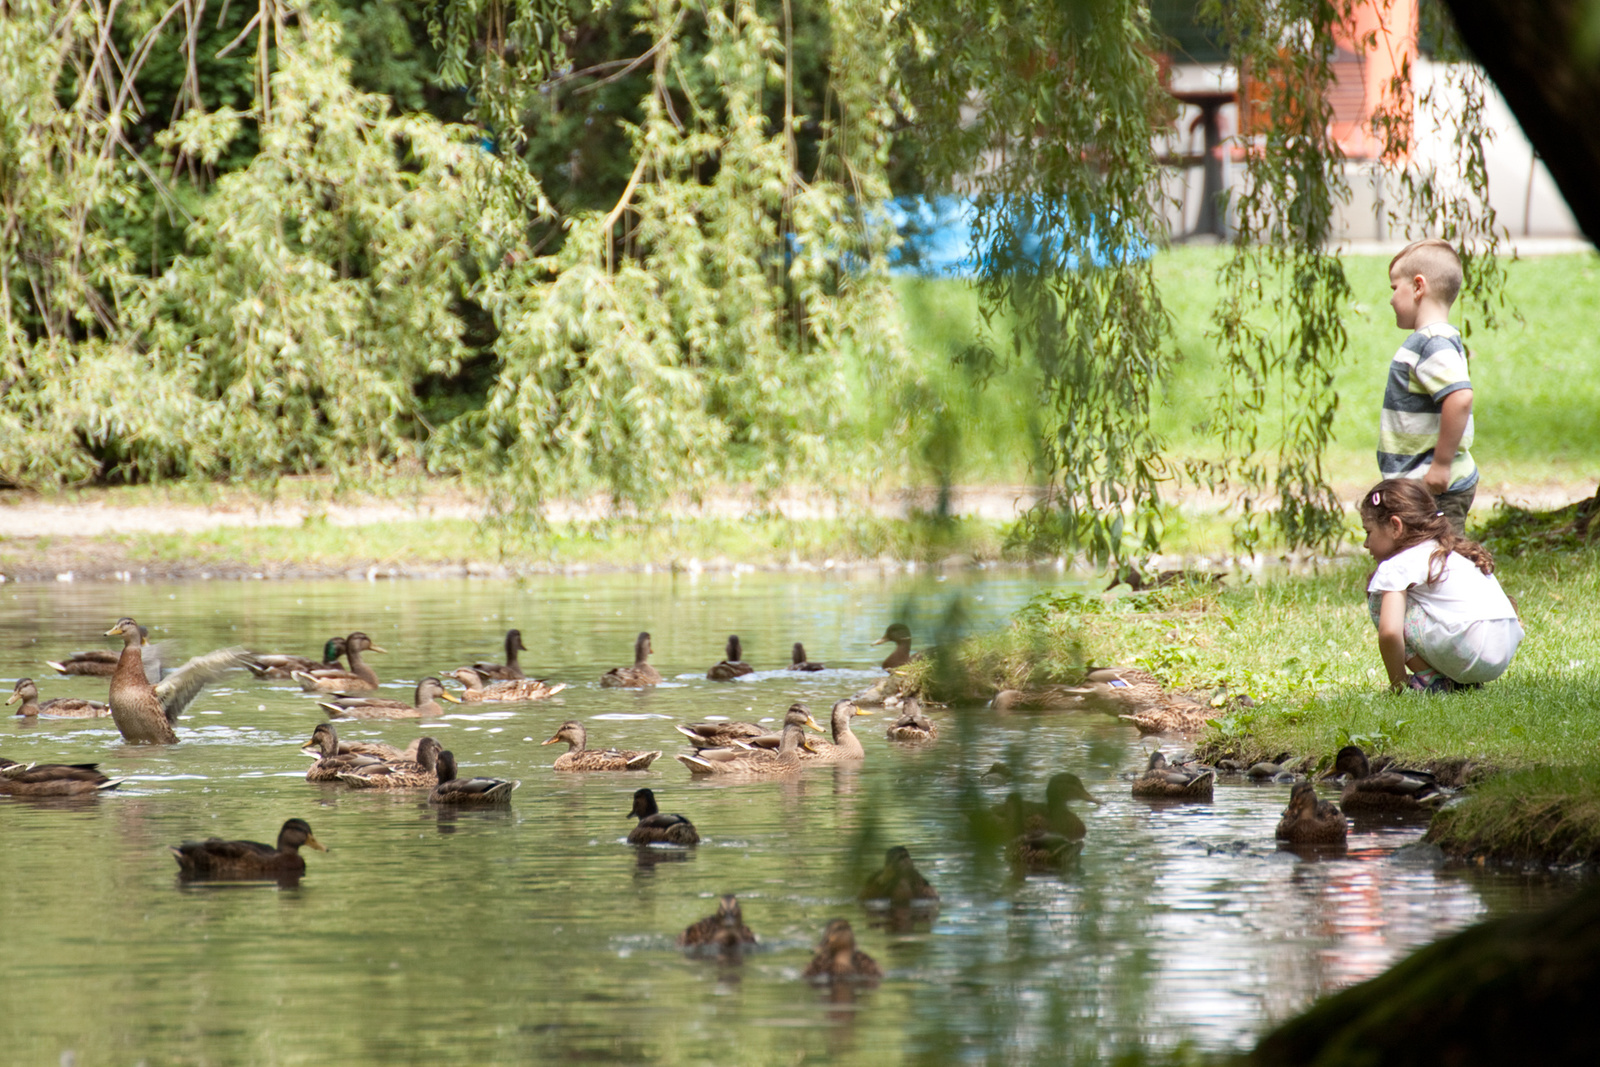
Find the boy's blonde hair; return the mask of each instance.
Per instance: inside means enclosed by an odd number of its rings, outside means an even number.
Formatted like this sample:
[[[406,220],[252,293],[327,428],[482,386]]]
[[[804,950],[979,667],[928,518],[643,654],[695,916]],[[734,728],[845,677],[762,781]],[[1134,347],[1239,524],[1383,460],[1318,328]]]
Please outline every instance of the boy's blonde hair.
[[[1389,267],[1391,274],[1398,270],[1405,278],[1420,275],[1427,280],[1430,294],[1443,301],[1447,306],[1452,305],[1460,290],[1463,279],[1462,267],[1456,251],[1450,243],[1441,239],[1424,239],[1410,243],[1399,251],[1391,261]]]

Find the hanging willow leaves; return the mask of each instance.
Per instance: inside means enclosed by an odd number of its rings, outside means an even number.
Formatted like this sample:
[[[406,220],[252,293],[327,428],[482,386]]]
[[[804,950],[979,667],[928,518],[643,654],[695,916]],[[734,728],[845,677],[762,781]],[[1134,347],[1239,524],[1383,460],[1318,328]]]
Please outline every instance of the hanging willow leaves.
[[[1157,169],[1150,142],[1165,105],[1157,80],[1155,41],[1145,5],[1121,0],[1095,0],[1065,4],[979,3],[966,0],[924,0],[907,7],[906,28],[918,62],[907,72],[922,134],[937,142],[928,155],[936,179],[946,187],[969,189],[975,201],[978,284],[989,316],[1004,314],[1014,319],[1010,359],[1032,359],[1044,374],[1040,404],[1048,413],[1040,464],[1050,497],[1029,516],[1035,533],[1085,549],[1098,561],[1160,542],[1159,482],[1168,476],[1162,441],[1150,428],[1151,399],[1165,377],[1171,354],[1170,330],[1146,252],[1157,227]]]

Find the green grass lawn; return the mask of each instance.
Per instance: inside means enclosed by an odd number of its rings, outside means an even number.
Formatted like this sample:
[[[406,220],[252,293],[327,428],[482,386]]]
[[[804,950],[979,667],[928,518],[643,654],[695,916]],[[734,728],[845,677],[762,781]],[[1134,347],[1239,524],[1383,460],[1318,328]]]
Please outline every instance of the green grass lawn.
[[[1589,326],[1600,314],[1600,257],[1585,254],[1544,257],[1508,263],[1507,307],[1496,330],[1474,329],[1470,339],[1478,458],[1486,488],[1588,478],[1600,437],[1600,336]],[[963,282],[943,280],[901,280],[906,336],[932,396],[964,442],[954,471],[958,482],[1026,480],[1036,431],[1049,417],[1038,405],[1038,377],[1034,368],[1014,365],[980,391],[953,358],[977,339],[977,301]],[[1405,335],[1392,324],[1386,258],[1348,255],[1344,262],[1355,297],[1343,318],[1350,342],[1335,379],[1340,401],[1327,468],[1336,482],[1361,486],[1376,478],[1374,454],[1377,416],[1388,362]],[[1211,454],[1214,445],[1202,428],[1220,384],[1216,347],[1207,335],[1218,294],[1216,274],[1228,251],[1195,247],[1160,252],[1156,262],[1162,297],[1174,320],[1176,363],[1155,420],[1177,458]],[[887,430],[891,413],[886,409],[874,414],[874,427]]]

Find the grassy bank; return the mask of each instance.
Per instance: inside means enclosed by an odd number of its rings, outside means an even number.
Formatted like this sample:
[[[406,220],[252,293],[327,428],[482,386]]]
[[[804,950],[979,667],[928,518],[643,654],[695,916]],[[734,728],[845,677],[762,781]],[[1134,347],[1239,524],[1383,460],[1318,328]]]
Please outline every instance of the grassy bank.
[[[1426,837],[1454,856],[1525,863],[1600,864],[1600,766],[1587,764],[1580,766],[1526,768],[1493,776],[1481,784],[1464,802],[1437,814]]]

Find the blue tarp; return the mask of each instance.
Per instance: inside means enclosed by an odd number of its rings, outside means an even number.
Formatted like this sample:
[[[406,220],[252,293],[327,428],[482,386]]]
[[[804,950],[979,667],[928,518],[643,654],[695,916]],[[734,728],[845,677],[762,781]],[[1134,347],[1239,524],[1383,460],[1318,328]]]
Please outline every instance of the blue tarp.
[[[979,265],[995,253],[992,248],[978,249],[973,242],[972,225],[977,209],[970,198],[951,196],[932,198],[907,196],[894,199],[885,206],[886,214],[904,241],[891,258],[890,273],[964,277],[976,275]],[[1120,253],[1102,248],[1097,235],[1091,234],[1087,243],[1092,264],[1105,267],[1113,262],[1147,258],[1154,253],[1154,245],[1142,238]],[[1045,246],[1045,233],[1023,232],[1019,246],[1009,258],[1040,264]],[[1064,268],[1077,270],[1078,256],[1070,251],[1060,258]],[[1059,248],[1064,242],[1058,234],[1052,243]]]

